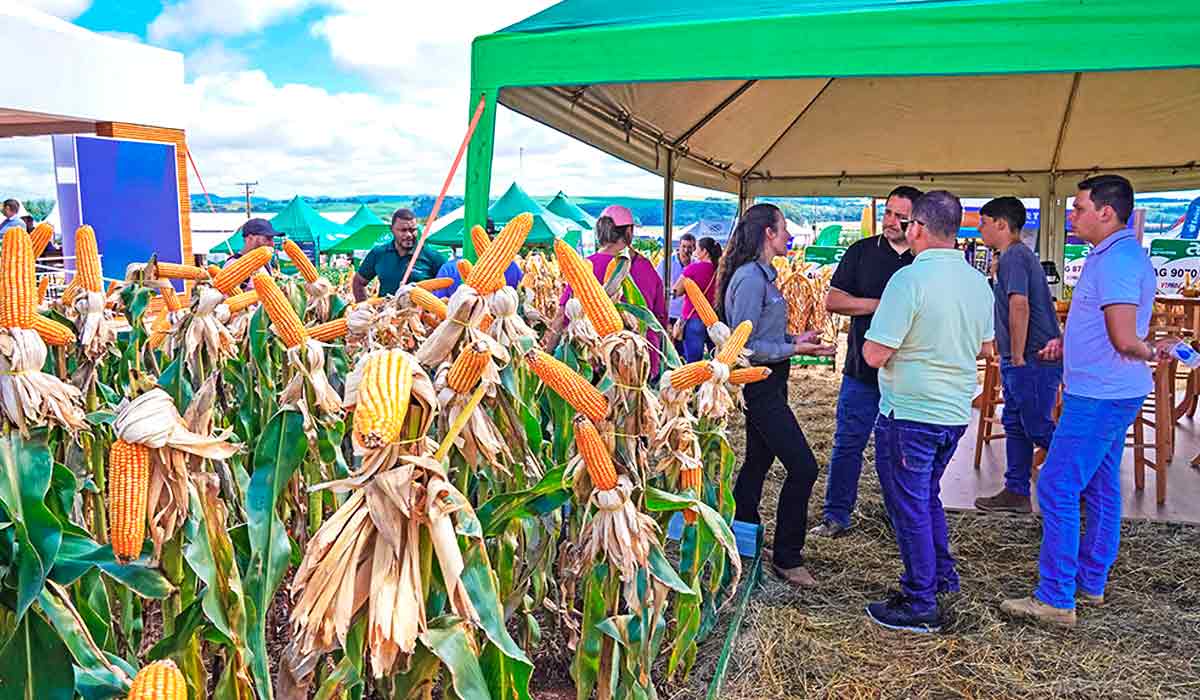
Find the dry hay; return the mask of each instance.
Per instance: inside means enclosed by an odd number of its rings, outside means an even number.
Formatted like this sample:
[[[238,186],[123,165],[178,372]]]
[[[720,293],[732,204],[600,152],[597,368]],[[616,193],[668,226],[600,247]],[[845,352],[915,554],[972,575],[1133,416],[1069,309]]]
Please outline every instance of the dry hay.
[[[1079,625],[1071,632],[1006,621],[997,610],[1001,599],[1028,594],[1035,583],[1041,522],[1035,518],[948,513],[952,551],[958,560],[963,592],[947,600],[947,624],[942,634],[923,636],[882,630],[866,620],[864,606],[896,588],[901,563],[883,510],[870,447],[866,453],[853,534],[836,540],[810,538],[806,548],[807,563],[821,585],[815,591],[797,592],[765,573],[763,586],[752,597],[721,696],[730,700],[769,698],[1200,698],[1200,529],[1194,526],[1144,522],[1124,522],[1120,555],[1111,575],[1105,607],[1079,607]],[[840,375],[816,368],[793,371],[791,401],[823,470],[809,507],[810,526],[820,520]],[[723,628],[706,641],[688,685],[669,688],[662,697],[701,698],[712,676],[722,640]],[[769,544],[782,468],[776,464],[767,483],[762,512]],[[744,435],[739,424],[730,433],[740,455]]]

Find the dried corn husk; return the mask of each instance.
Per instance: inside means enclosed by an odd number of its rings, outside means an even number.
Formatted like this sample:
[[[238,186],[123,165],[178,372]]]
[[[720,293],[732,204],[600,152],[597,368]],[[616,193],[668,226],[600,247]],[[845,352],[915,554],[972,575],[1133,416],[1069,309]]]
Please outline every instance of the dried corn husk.
[[[580,570],[601,557],[618,569],[627,591],[635,583],[638,569],[645,567],[653,544],[657,542],[658,526],[650,516],[639,511],[632,501],[633,484],[626,475],[620,474],[615,488],[603,491],[594,489],[587,503],[593,510],[591,517],[585,524],[580,536],[581,546],[577,565]]]
[[[608,370],[599,386],[610,403],[608,417],[617,438],[617,446],[642,478],[649,473],[649,440],[659,432],[661,419],[658,398],[648,385],[651,368],[651,355],[654,351],[643,336],[627,329],[603,337],[599,347],[599,363]]]
[[[119,323],[114,319],[112,311],[107,308],[107,299],[103,292],[81,290],[75,298],[75,308],[78,318],[82,320],[82,328],[79,335],[80,345],[86,357],[93,363],[98,363],[107,352],[114,351]]]
[[[462,341],[473,343],[483,338],[491,339],[479,330],[484,317],[488,313],[486,299],[480,296],[476,290],[468,285],[464,284],[459,286],[449,300],[446,319],[439,324],[415,353],[418,362],[425,367],[435,367],[455,357]]]
[[[531,344],[537,342],[538,334],[523,321],[518,314],[519,298],[516,290],[506,286],[486,297],[488,311],[494,319],[487,332],[501,346],[517,356],[522,355],[522,341]]]
[[[307,298],[306,315],[317,322],[325,322],[331,320],[330,315],[332,298],[336,295],[336,290],[332,283],[323,277],[319,277],[313,282],[305,284]]]
[[[35,329],[0,329],[0,404],[7,420],[16,425],[22,435],[28,436],[30,428],[52,422],[74,433],[87,427],[82,404],[82,395],[79,389],[41,371],[47,356],[46,345]]]
[[[486,464],[505,474],[510,473],[508,466],[514,459],[506,440],[501,434],[490,415],[484,410],[473,410],[453,442],[472,469],[477,470]],[[443,363],[436,374],[434,383],[440,405],[443,434],[456,422],[470,400],[470,394],[460,394],[446,384],[452,363]],[[485,388],[485,397],[495,397],[500,383],[498,364],[508,364],[508,354],[504,353],[502,359],[493,353],[492,358],[485,366],[480,382]],[[488,347],[486,343],[479,343],[477,349],[484,352]],[[496,345],[495,350],[504,351]]]
[[[199,285],[195,290],[189,315],[182,321],[178,332],[182,332],[182,346],[185,356],[185,361],[190,367],[199,368],[201,360],[200,351],[205,352],[210,363],[222,363],[234,356],[236,352],[235,339],[218,312],[221,308],[228,319],[228,308],[223,305],[225,295],[212,287]]]
[[[564,308],[564,313],[567,323],[564,333],[564,337],[567,342],[573,343],[581,359],[589,364],[594,364],[599,355],[600,336],[589,318],[585,315],[581,302],[573,295],[567,302]]]
[[[527,255],[521,263],[522,273],[521,288],[525,290],[524,296],[526,317],[533,323],[548,324],[557,314],[564,285],[555,260],[548,258],[540,252],[536,251]]]

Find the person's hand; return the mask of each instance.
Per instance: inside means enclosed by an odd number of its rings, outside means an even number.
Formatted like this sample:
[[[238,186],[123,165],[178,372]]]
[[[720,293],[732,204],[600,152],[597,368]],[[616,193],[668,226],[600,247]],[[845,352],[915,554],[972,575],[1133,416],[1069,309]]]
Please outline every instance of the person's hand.
[[[1150,344],[1155,352],[1154,360],[1165,360],[1172,357],[1172,350],[1174,346],[1181,342],[1180,338],[1169,336],[1158,340]]]
[[[1038,357],[1044,361],[1053,362],[1061,361],[1063,357],[1063,346],[1061,338],[1056,338],[1049,341],[1043,349],[1038,352]]]
[[[1010,361],[1010,365],[1013,367],[1024,367],[1026,364],[1024,357],[1019,355],[1013,355]]]
[[[819,331],[812,330],[806,331],[795,337],[795,343],[807,343],[809,344],[820,343],[821,335]]]
[[[823,357],[831,357],[835,356],[837,349],[835,345],[822,345],[817,343],[803,342],[798,340],[795,344],[795,353],[799,355]]]

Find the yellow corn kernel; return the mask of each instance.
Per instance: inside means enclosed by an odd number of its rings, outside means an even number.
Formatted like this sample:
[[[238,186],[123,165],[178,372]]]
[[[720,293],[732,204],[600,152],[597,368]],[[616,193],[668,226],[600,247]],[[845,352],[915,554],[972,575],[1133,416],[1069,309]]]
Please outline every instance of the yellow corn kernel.
[[[62,293],[61,300],[64,306],[69,306],[73,305],[75,298],[79,291],[80,287],[77,279],[72,279],[64,288]]]
[[[578,415],[574,421],[574,437],[577,450],[582,458],[589,477],[594,487],[602,491],[611,490],[617,486],[617,476],[611,455],[593,422],[583,415]]]
[[[481,317],[479,326],[481,331],[488,332],[494,321],[494,317],[489,313],[486,313]]]
[[[35,258],[39,257],[45,250],[53,239],[54,231],[53,226],[46,222],[42,222],[35,227],[31,234],[31,247]]]
[[[43,275],[38,281],[37,292],[37,297],[39,305],[45,301],[50,279],[49,275]]]
[[[187,691],[185,678],[174,662],[170,660],[160,660],[143,667],[134,678],[127,700],[187,700]]]
[[[736,363],[739,358],[752,331],[753,325],[751,321],[747,320],[742,322],[734,329],[729,338],[719,351],[716,359],[731,367]]]
[[[504,273],[523,244],[532,228],[534,218],[528,213],[522,213],[510,220],[478,259],[469,276],[463,280],[482,295],[490,294],[505,286]]]
[[[713,375],[712,365],[706,360],[689,363],[670,372],[670,386],[677,391],[682,391],[693,388],[711,379]]]
[[[159,292],[163,299],[166,309],[171,312],[179,311],[182,307],[181,303],[173,287],[168,286],[159,288]]]
[[[680,487],[682,491],[686,491],[690,489],[696,497],[702,496],[703,478],[703,468],[695,468],[693,469],[683,469],[680,473]],[[696,523],[697,515],[695,508],[689,508],[684,511],[683,515],[685,523],[690,524]]]
[[[81,288],[90,292],[100,292],[104,290],[102,277],[101,266],[94,229],[88,225],[83,225],[76,230],[75,247],[75,270]]]
[[[362,371],[353,418],[353,426],[358,442],[367,448],[374,449],[393,443],[400,437],[411,394],[413,379],[413,367],[405,353],[397,349],[376,351],[367,356]]]
[[[713,308],[704,293],[695,282],[690,278],[683,278],[683,288],[687,297],[690,301],[695,310],[697,315],[706,327],[710,327],[719,320]]]
[[[469,278],[473,269],[473,266],[471,262],[465,259],[461,259],[456,262],[456,269],[461,280],[465,280]]]
[[[570,246],[561,240],[555,240],[554,247],[561,272],[571,288],[573,295],[578,298],[585,313],[599,335],[603,337],[619,331],[623,328],[622,320],[615,306],[595,276],[590,262],[584,259]]]
[[[237,313],[255,304],[259,303],[259,300],[257,291],[252,290],[227,297],[224,303],[231,313]]]
[[[446,319],[448,309],[446,303],[424,288],[418,287],[414,287],[410,289],[409,297],[413,304],[422,309],[436,316],[439,321]]]
[[[348,331],[348,323],[346,317],[342,317],[315,326],[307,330],[310,338],[322,342],[329,342],[345,336]]]
[[[194,281],[206,281],[210,279],[210,271],[204,268],[195,266],[169,262],[155,262],[155,275],[160,279],[176,279]]]
[[[309,283],[313,283],[318,279],[319,275],[317,270],[313,263],[302,250],[299,245],[290,239],[286,239],[283,244],[283,250],[290,260],[297,268],[302,277]]]
[[[454,285],[454,279],[446,277],[439,277],[425,280],[415,283],[416,286],[431,292],[448,288]]]
[[[273,324],[273,331],[289,349],[301,345],[307,337],[307,332],[295,310],[282,291],[268,274],[260,272],[254,275],[253,284],[260,300]]]
[[[447,386],[459,394],[468,394],[478,383],[489,359],[490,354],[487,344],[481,341],[465,347],[452,364],[447,376]]]
[[[221,273],[221,268],[218,266],[210,264],[207,267],[208,274],[210,279],[214,279]]]
[[[491,244],[492,240],[486,231],[482,226],[476,225],[470,229],[469,234],[471,238],[474,249],[475,256],[477,260],[480,258]]]
[[[147,446],[118,439],[110,448],[107,474],[110,539],[115,557],[124,563],[137,559],[141,552],[145,537],[148,482],[149,476],[150,452]]]
[[[35,314],[33,329],[37,331],[46,345],[53,346],[64,346],[74,343],[76,337],[73,331],[63,324],[39,314]]]
[[[35,270],[35,265],[29,236],[22,227],[7,229],[0,245],[0,270],[3,276],[0,286],[0,327],[28,329],[33,327],[37,304]]]
[[[593,385],[565,364],[553,357],[538,349],[534,349],[525,355],[526,361],[537,377],[553,390],[578,412],[586,416],[594,422],[602,422],[608,414],[609,402]]]
[[[152,326],[151,333],[148,339],[148,345],[153,350],[157,350],[166,339],[172,326],[170,321],[165,313],[160,313],[154,319]]]
[[[770,376],[771,372],[771,368],[758,366],[759,367],[751,367],[739,368],[731,370],[729,376],[729,382],[736,385],[753,383],[764,380]]]
[[[214,279],[213,286],[218,290],[227,295],[248,279],[271,260],[274,252],[270,246],[261,246],[236,259],[219,272]]]

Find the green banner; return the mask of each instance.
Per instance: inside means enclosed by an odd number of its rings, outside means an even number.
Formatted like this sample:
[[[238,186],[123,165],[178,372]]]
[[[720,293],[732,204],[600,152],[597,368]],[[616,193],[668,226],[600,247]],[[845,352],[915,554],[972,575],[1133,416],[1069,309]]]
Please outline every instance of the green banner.
[[[1200,241],[1194,240],[1166,239],[1158,239],[1151,242],[1150,255],[1157,277],[1158,291],[1162,294],[1178,294],[1185,283],[1194,287],[1200,284]]]

